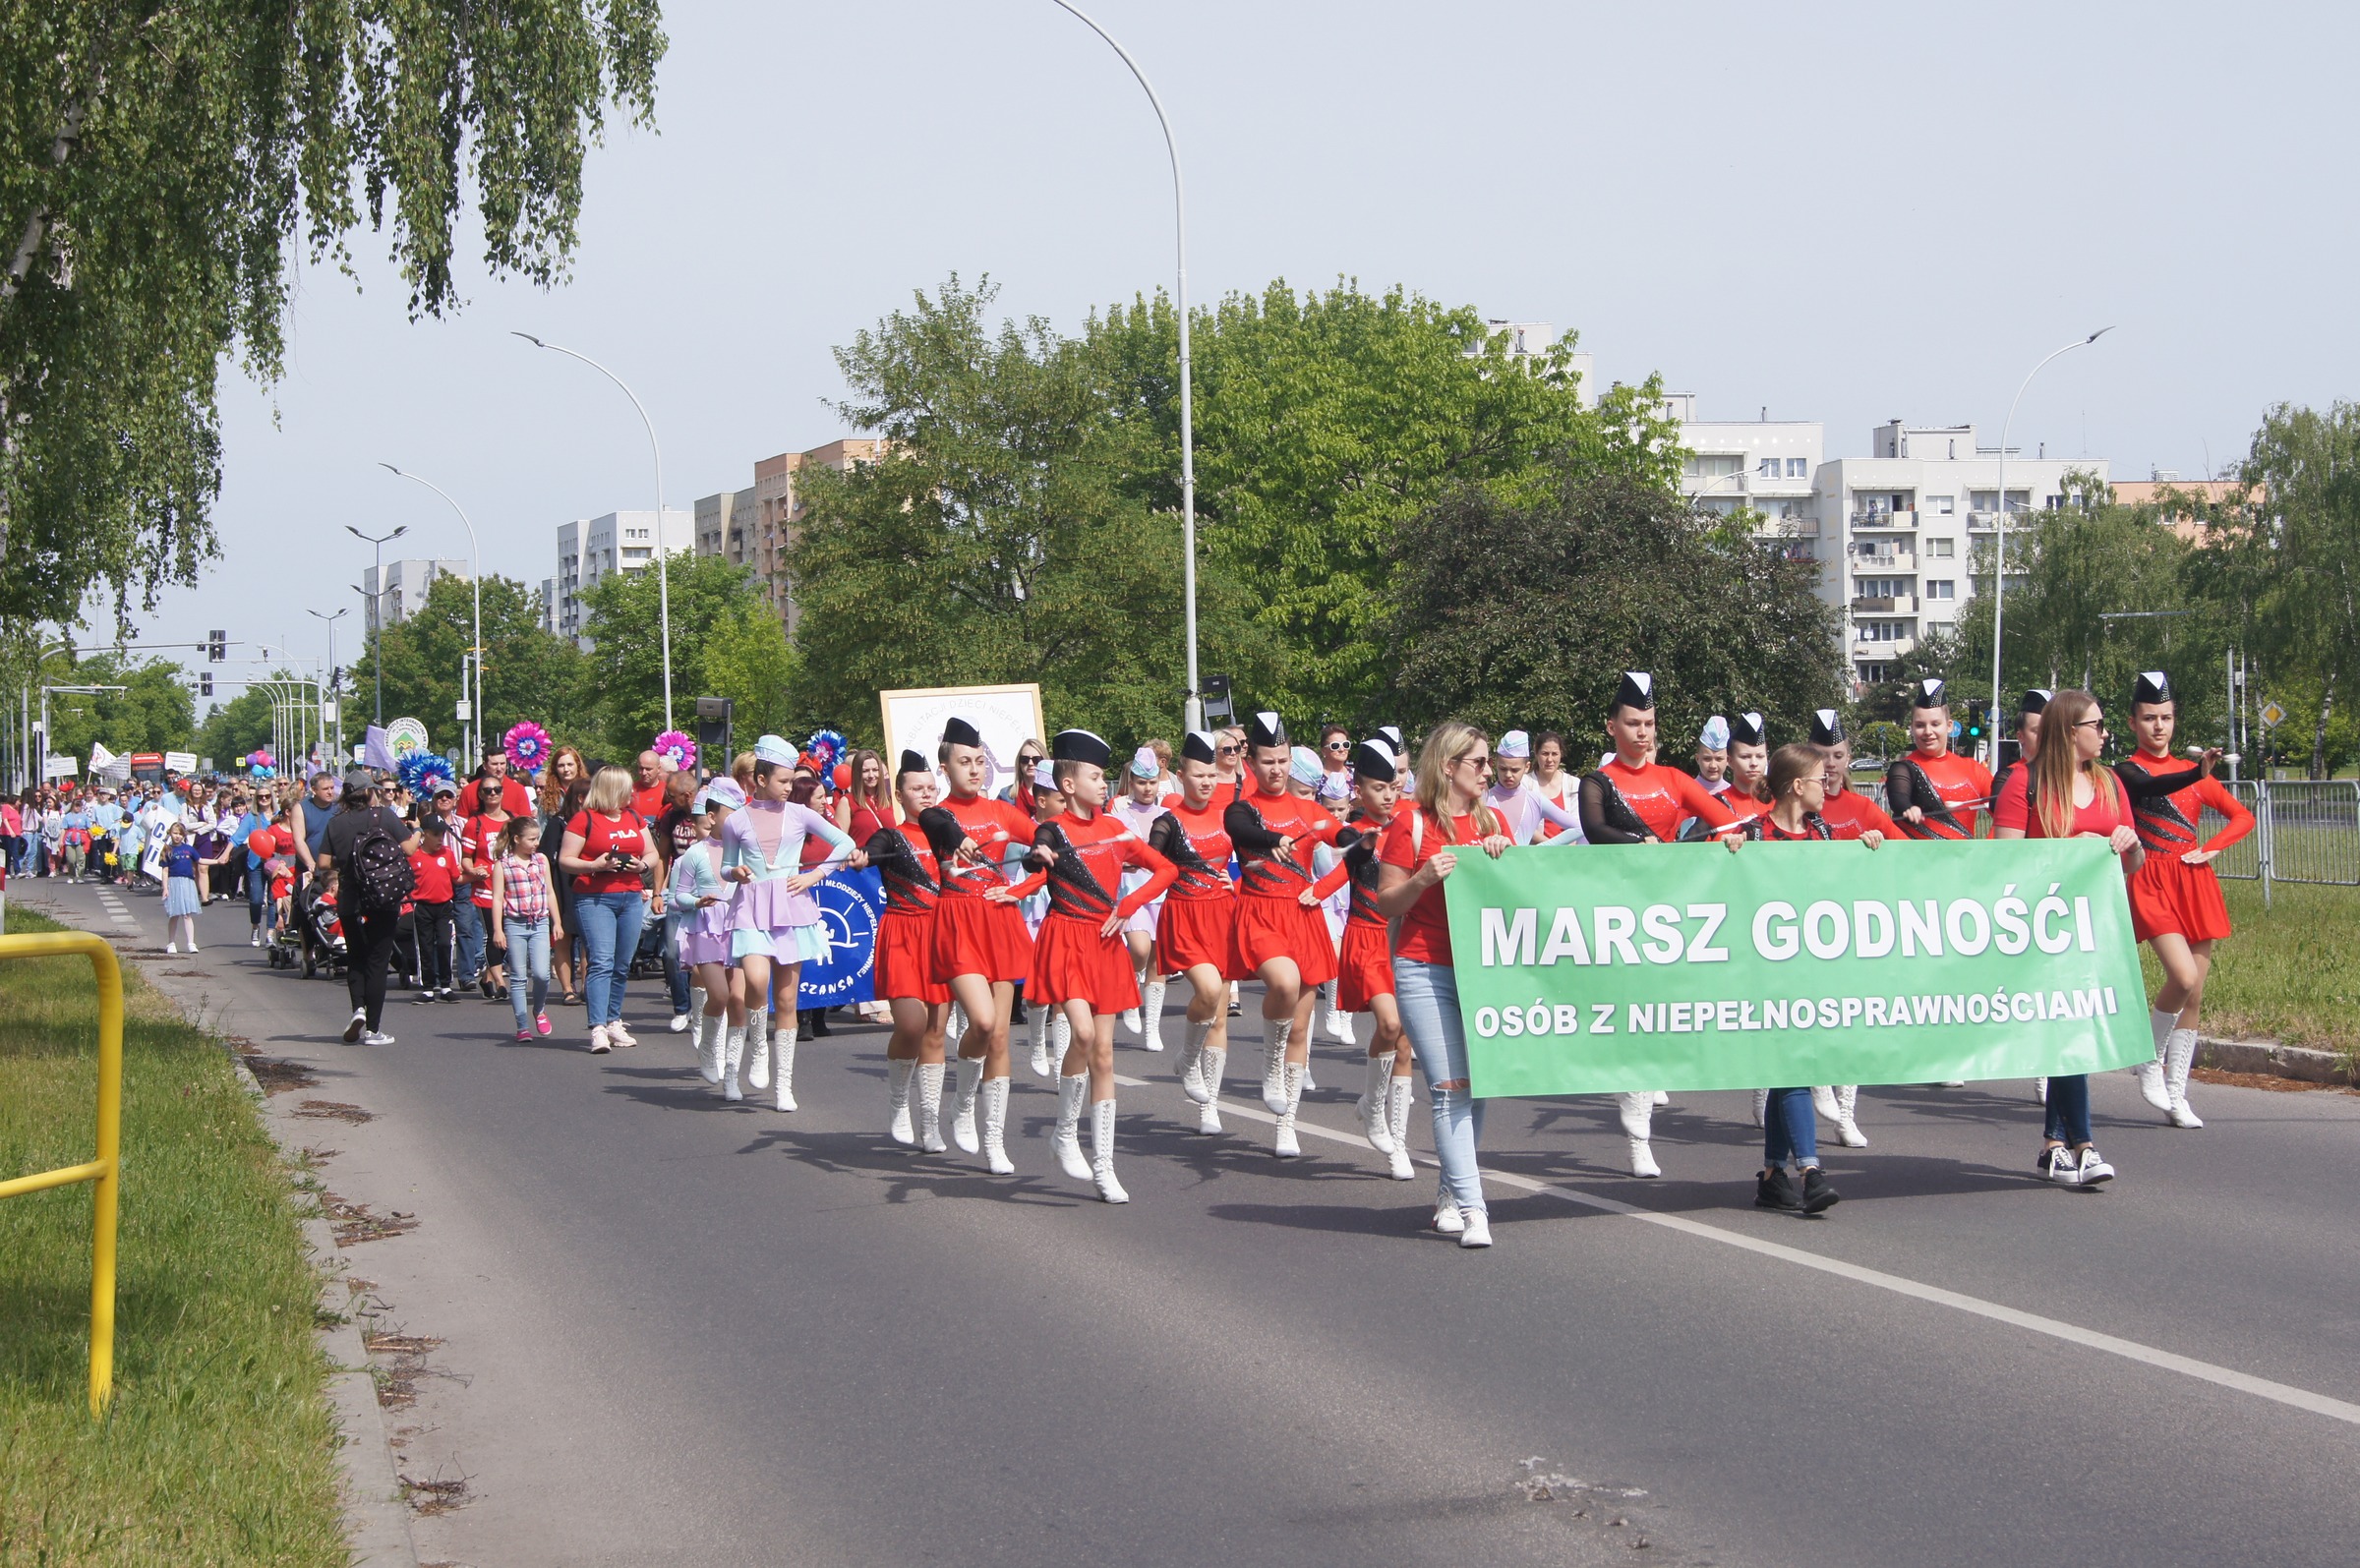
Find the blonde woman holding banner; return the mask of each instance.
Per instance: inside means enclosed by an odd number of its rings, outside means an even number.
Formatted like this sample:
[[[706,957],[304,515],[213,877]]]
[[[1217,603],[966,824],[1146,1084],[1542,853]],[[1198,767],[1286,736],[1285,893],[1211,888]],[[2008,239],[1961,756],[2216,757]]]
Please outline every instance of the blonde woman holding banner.
[[[1458,851],[1473,846],[1496,858],[1513,843],[1497,814],[1481,799],[1493,773],[1485,732],[1457,720],[1439,724],[1426,739],[1415,770],[1415,806],[1397,814],[1384,832],[1379,850],[1378,911],[1396,926],[1391,955],[1396,1005],[1418,1066],[1426,1074],[1442,1185],[1433,1226],[1470,1249],[1493,1245],[1477,1161],[1483,1109],[1471,1096],[1467,1046],[1459,1009],[1443,883],[1453,873]]]

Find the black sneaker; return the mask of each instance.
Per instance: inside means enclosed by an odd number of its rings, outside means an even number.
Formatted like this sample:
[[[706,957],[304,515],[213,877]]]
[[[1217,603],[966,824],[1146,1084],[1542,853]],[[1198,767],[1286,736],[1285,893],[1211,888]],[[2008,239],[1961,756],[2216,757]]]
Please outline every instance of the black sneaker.
[[[437,1000],[437,994],[434,988],[429,987],[422,989],[413,999],[414,1003],[431,1004]]]
[[[1800,1206],[1805,1214],[1818,1214],[1840,1202],[1840,1196],[1818,1166],[1805,1167]]]
[[[1802,1199],[1796,1193],[1785,1167],[1774,1167],[1765,1175],[1757,1176],[1757,1189],[1754,1202],[1756,1207],[1792,1212],[1802,1210]]]

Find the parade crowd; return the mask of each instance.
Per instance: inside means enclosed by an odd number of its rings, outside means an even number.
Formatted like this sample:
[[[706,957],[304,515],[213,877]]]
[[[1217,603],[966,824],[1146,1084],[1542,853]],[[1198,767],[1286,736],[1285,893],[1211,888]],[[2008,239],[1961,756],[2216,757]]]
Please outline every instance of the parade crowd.
[[[1578,776],[1566,736],[1437,723],[1413,751],[1396,726],[1357,738],[1337,725],[1300,745],[1277,714],[1121,752],[1094,732],[1067,728],[1002,762],[970,721],[950,720],[932,748],[888,758],[824,731],[799,748],[773,734],[708,776],[689,737],[668,730],[628,768],[605,766],[522,724],[463,782],[439,755],[409,753],[396,770],[282,779],[259,752],[244,781],[213,788],[39,789],[0,806],[0,840],[17,874],[134,882],[161,893],[175,950],[196,951],[194,914],[216,898],[245,898],[253,942],[289,967],[342,966],[352,1010],[345,1041],[390,1046],[384,1005],[394,975],[423,1003],[505,998],[519,1042],[554,1034],[551,1004],[582,1006],[589,1053],[636,1047],[621,1011],[633,965],[663,972],[672,1020],[724,1099],[763,1092],[792,1112],[798,1041],[829,1032],[828,1010],[799,1007],[799,970],[831,951],[816,889],[838,870],[874,868],[883,885],[867,1020],[888,1025],[886,1125],[894,1141],[926,1154],[958,1149],[1005,1176],[1014,1029],[1029,1030],[1030,1069],[1058,1092],[1051,1158],[1109,1203],[1129,1200],[1115,1171],[1117,1032],[1164,1052],[1167,1001],[1185,997],[1175,1068],[1201,1132],[1217,1135],[1242,983],[1260,983],[1259,1096],[1273,1122],[1272,1153],[1291,1159],[1315,1038],[1351,1046],[1364,1065],[1358,1128],[1397,1181],[1413,1178],[1408,1119],[1422,1075],[1441,1175],[1433,1225],[1472,1249],[1493,1242],[1477,1162],[1484,1103],[1472,1097],[1443,891],[1460,856],[1529,845],[1577,848],[1811,841],[1840,855],[1926,840],[2095,837],[2122,862],[2137,939],[2153,946],[2165,978],[2150,1009],[2156,1054],[2134,1070],[2146,1100],[2174,1127],[2202,1127],[2187,1098],[2205,974],[2229,924],[2211,860],[2254,826],[2203,752],[2174,759],[2176,705],[2164,673],[2149,671],[2130,694],[2131,754],[2108,767],[2105,713],[2087,691],[2027,691],[2016,718],[2019,754],[1997,776],[1957,752],[1941,682],[1915,691],[1909,753],[1888,766],[1882,806],[1858,788],[1840,716],[1820,709],[1802,736],[1774,736],[1758,712],[1708,720],[1684,768],[1661,760],[1652,677],[1626,672],[1603,720],[1608,751]],[[1817,1155],[1818,1122],[1858,1148],[1857,1085],[1779,1085],[1754,1092],[1764,1141],[1755,1203],[1814,1215],[1839,1201]],[[2089,1189],[2116,1176],[2092,1142],[2087,1076],[2046,1078],[2038,1176]],[[1660,1176],[1650,1137],[1659,1093],[1617,1097],[1632,1176]],[[2225,822],[2209,840],[2197,828],[2208,807]]]

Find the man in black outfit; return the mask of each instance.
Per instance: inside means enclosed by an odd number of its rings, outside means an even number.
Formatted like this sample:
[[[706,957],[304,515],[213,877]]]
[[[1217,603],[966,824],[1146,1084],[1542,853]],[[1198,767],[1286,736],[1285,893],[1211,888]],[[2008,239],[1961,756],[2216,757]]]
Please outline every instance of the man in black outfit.
[[[355,846],[364,835],[381,827],[405,855],[418,844],[413,826],[389,807],[372,804],[372,781],[364,771],[347,773],[338,811],[328,820],[322,839],[321,859],[339,868],[338,905],[347,941],[347,981],[354,1012],[343,1033],[344,1041],[389,1046],[394,1038],[381,1029],[388,967],[399,927],[400,909],[370,910],[364,906],[354,861]]]

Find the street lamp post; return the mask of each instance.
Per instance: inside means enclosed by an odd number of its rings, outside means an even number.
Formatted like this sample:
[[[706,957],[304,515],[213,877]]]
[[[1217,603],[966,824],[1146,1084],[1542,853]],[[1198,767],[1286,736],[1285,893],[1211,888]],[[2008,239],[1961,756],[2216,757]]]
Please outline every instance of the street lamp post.
[[[665,537],[665,508],[660,442],[646,409],[629,386],[610,369],[586,355],[519,330],[510,333],[537,347],[573,358],[597,370],[626,394],[641,418],[649,437],[654,457],[657,506],[652,536],[659,582],[660,623],[665,728],[673,728],[673,691],[667,555]]]
[[[334,641],[334,622],[349,612],[349,606],[328,615],[312,609],[306,612],[326,623],[328,640],[328,654],[331,686],[328,700],[337,702],[337,712],[334,722],[333,740],[340,767],[345,758],[342,740],[339,667],[336,660]]]
[[[2010,406],[1998,445],[1996,512],[1994,531],[1993,591],[1993,659],[1990,714],[1996,726],[2002,712],[2002,647],[2006,536],[2009,504],[2004,482],[2008,436],[2018,404],[2034,377],[2050,362],[2068,352],[2094,343],[2112,328],[2108,325],[2051,351],[2028,373]]]
[[[1069,0],[1053,1],[1087,26],[1117,53],[1149,97],[1166,141],[1174,187],[1176,225],[1176,301],[1178,331],[1180,439],[1183,494],[1184,593],[1186,631],[1186,695],[1184,701],[1184,726],[1191,730],[1204,728],[1204,711],[1199,680],[1197,588],[1195,539],[1192,383],[1189,305],[1186,283],[1186,237],[1185,197],[1181,163],[1169,119],[1152,86],[1136,59],[1101,25]]]
[[[481,758],[482,696],[482,657],[480,547],[471,520],[455,500],[439,487],[415,474],[404,471],[392,464],[381,462],[381,466],[397,476],[419,483],[443,498],[458,515],[469,535],[471,548],[471,585],[473,592],[473,688],[469,703],[470,767]]]
[[[385,536],[372,536],[347,523],[347,531],[376,548],[376,595],[370,595],[367,590],[360,590],[370,601],[366,634],[370,637],[375,677],[375,724],[382,727],[384,722],[382,665],[382,600],[384,589],[383,566],[383,544],[406,535],[407,525],[398,526]]]

